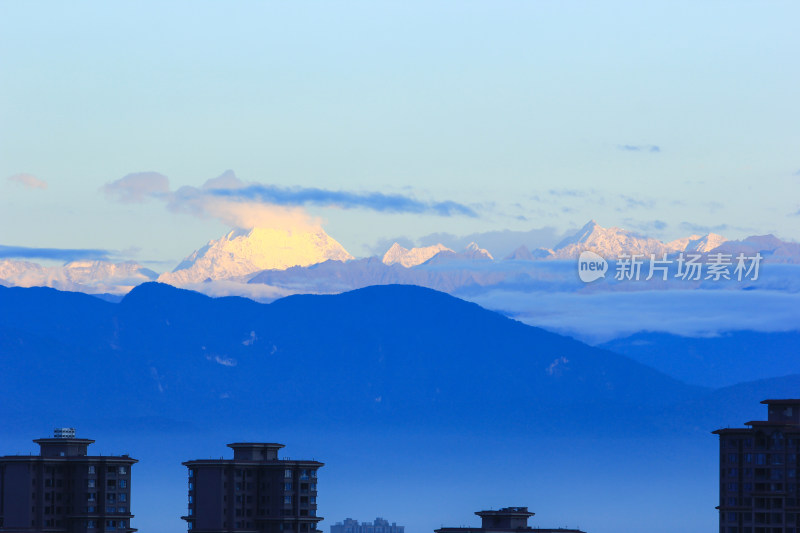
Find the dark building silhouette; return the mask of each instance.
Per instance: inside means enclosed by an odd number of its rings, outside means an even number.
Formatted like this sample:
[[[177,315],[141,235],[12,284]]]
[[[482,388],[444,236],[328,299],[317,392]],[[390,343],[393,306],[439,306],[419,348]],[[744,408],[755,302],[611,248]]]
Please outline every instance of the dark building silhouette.
[[[745,422],[746,428],[727,428],[714,431],[719,437],[720,452],[719,457],[719,533],[796,533],[800,524],[797,519],[800,508],[798,501],[797,462],[800,451],[800,399],[762,400],[767,406],[767,420]]]
[[[235,443],[227,445],[234,450],[234,459],[204,460],[193,460],[182,463],[188,467],[189,484],[188,514],[182,518],[188,522],[188,529],[196,533],[249,532],[256,533],[318,533],[316,525],[323,517],[316,517],[317,503],[317,470],[325,464],[311,460],[291,460],[278,458],[278,451],[284,445],[272,443]]]
[[[435,530],[435,533],[500,533],[523,532],[546,533],[585,533],[577,529],[555,528],[538,528],[534,529],[528,525],[528,519],[536,513],[529,512],[527,507],[508,507],[498,510],[489,510],[475,512],[482,520],[481,528],[457,527],[445,527]]]
[[[131,466],[138,461],[126,455],[116,456],[89,456],[87,448],[95,440],[75,438],[74,428],[55,429],[55,437],[34,440],[40,447],[39,456],[0,456],[0,532],[16,533],[47,532],[63,532],[67,533],[113,531],[117,533],[138,531],[130,526],[131,515]]]
[[[330,533],[404,533],[404,526],[397,526],[396,523],[390,523],[385,519],[378,517],[372,523],[366,522],[360,523],[356,520],[351,518],[347,518],[343,521],[330,526]]]

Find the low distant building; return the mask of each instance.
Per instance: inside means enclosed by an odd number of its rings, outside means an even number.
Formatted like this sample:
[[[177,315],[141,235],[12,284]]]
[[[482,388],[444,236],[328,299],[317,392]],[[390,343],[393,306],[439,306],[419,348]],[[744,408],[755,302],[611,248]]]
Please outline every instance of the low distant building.
[[[188,469],[188,513],[181,518],[187,521],[188,530],[194,533],[320,533],[315,526],[323,518],[317,516],[317,470],[325,464],[311,460],[291,460],[278,458],[278,451],[284,445],[273,443],[233,443],[227,445],[234,450],[233,459],[205,460],[201,459],[184,462]]]
[[[556,528],[533,528],[527,525],[528,519],[536,513],[529,512],[527,507],[508,507],[498,510],[488,510],[475,512],[482,520],[481,528],[457,527],[445,527],[435,530],[435,533],[511,533],[515,532],[554,533],[585,533],[578,529]]]
[[[126,455],[114,456],[88,456],[88,447],[95,440],[75,438],[75,428],[57,428],[53,437],[34,440],[40,447],[39,455],[16,455],[0,457],[0,533],[33,533],[37,532],[66,533],[91,533],[100,532],[129,533],[138,531],[130,526],[131,515],[131,466],[138,461]]]
[[[330,526],[330,533],[404,533],[404,526],[399,526],[395,523],[389,524],[388,520],[378,517],[372,523],[366,522],[360,523],[356,520],[351,518],[347,518],[343,521]]]

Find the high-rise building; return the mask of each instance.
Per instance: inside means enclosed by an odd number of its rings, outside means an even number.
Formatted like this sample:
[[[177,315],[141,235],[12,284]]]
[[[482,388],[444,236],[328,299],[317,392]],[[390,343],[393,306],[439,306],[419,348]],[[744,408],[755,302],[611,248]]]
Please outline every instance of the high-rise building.
[[[528,532],[541,533],[585,533],[577,529],[557,528],[538,528],[534,529],[528,525],[528,519],[536,513],[529,512],[527,507],[508,507],[497,510],[487,510],[475,512],[482,520],[481,528],[459,527],[444,527],[433,531],[437,533],[522,533]]]
[[[720,533],[796,533],[800,525],[797,518],[800,511],[798,500],[797,464],[800,451],[800,399],[770,399],[760,402],[767,405],[767,420],[745,422],[746,428],[727,428],[714,431],[719,437],[719,529]]]
[[[40,447],[39,455],[13,455],[0,457],[0,532],[11,533],[54,532],[75,533],[111,532],[124,533],[138,531],[131,527],[131,466],[138,461],[126,455],[114,456],[88,456],[88,447],[95,440],[75,438],[74,428],[57,428],[54,437],[34,440]]]
[[[234,450],[233,459],[205,460],[193,460],[182,463],[188,467],[188,514],[182,518],[188,522],[188,529],[195,533],[224,533],[240,532],[263,533],[317,533],[316,524],[323,518],[317,516],[317,470],[325,464],[311,460],[291,460],[278,458],[278,451],[284,445],[272,443],[234,443],[227,445]]]
[[[343,521],[330,526],[330,533],[404,533],[404,526],[399,526],[395,523],[390,523],[385,519],[378,517],[372,523],[366,522],[360,523],[356,520],[351,518],[347,518]]]

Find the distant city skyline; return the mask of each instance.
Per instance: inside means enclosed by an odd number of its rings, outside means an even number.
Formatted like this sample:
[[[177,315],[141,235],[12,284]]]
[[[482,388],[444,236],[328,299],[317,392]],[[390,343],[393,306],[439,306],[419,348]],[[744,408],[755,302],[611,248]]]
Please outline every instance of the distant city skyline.
[[[592,219],[667,240],[709,230],[733,239],[770,232],[787,241],[800,239],[800,160],[797,155],[799,112],[795,97],[800,75],[792,66],[800,41],[795,26],[800,7],[790,2],[706,4],[686,2],[572,4],[451,2],[292,4],[239,2],[231,6],[196,2],[108,4],[4,3],[0,8],[0,66],[9,81],[0,90],[0,223],[5,229],[0,245],[114,251],[117,256],[168,269],[194,250],[231,229],[230,217],[210,211],[194,217],[157,199],[120,203],[105,193],[107,186],[130,175],[149,175],[157,193],[193,192],[231,168],[254,196],[248,202],[271,215],[290,213],[319,223],[353,255],[366,256],[399,238],[411,243],[438,232],[462,235],[491,231],[550,228],[555,237]]]

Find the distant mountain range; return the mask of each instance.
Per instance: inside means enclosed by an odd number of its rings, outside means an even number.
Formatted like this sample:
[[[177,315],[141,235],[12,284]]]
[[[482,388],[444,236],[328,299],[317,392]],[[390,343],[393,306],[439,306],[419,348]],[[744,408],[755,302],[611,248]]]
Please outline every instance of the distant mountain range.
[[[639,362],[685,382],[710,387],[724,387],[747,381],[760,380],[788,374],[800,374],[800,359],[795,356],[800,345],[800,331],[772,332],[734,331],[708,337],[687,337],[665,333],[643,332],[601,344],[602,348],[623,354]]]
[[[552,249],[539,248],[531,254],[531,259],[576,259],[584,250],[591,250],[606,258],[616,258],[623,254],[638,254],[647,257],[653,254],[660,258],[665,254],[673,254],[683,252],[710,253],[727,240],[723,236],[712,233],[703,236],[695,235],[664,243],[656,239],[645,237],[617,227],[607,228],[600,227],[593,219],[576,233],[560,242]],[[525,250],[519,250],[520,255],[524,255]]]
[[[613,431],[632,424],[656,433],[679,423],[688,406],[713,401],[708,389],[689,385],[627,357],[524,324],[443,293],[413,286],[378,286],[332,296],[291,296],[266,305],[239,298],[213,298],[154,282],[137,286],[118,305],[85,295],[44,288],[0,288],[0,349],[5,369],[0,375],[0,389],[7,401],[0,403],[0,416],[9,421],[39,412],[95,420],[120,416],[116,402],[99,402],[87,384],[113,383],[114,390],[126,390],[126,417],[160,416],[198,425],[219,417],[249,421],[262,409],[264,421],[274,417],[326,424],[355,423],[367,417],[379,424],[496,424],[504,421],[519,427],[566,430],[580,420],[587,431]],[[783,359],[788,372],[791,353],[776,349],[776,361]],[[728,361],[747,369],[747,361]],[[625,421],[617,418],[621,409],[627,413]],[[677,339],[671,347],[689,344]],[[782,369],[777,364],[770,367],[775,374]]]
[[[139,284],[158,279],[157,273],[134,262],[115,263],[107,261],[74,261],[58,267],[46,267],[36,263],[24,261],[0,260],[0,284],[8,286],[45,286],[64,290],[93,293],[125,293]]]
[[[332,293],[383,283],[415,284],[450,292],[469,287],[512,286],[521,282],[530,289],[532,283],[546,290],[560,290],[560,283],[575,288],[573,276],[553,275],[549,269],[535,266],[554,261],[574,261],[584,250],[591,250],[611,260],[623,254],[670,256],[685,252],[705,254],[761,254],[768,263],[800,264],[800,244],[782,241],[771,235],[749,237],[740,241],[729,241],[717,234],[693,235],[666,243],[615,227],[604,228],[592,221],[551,248],[528,249],[523,243],[500,262],[474,242],[458,252],[441,244],[408,249],[395,242],[381,258],[354,259],[340,244],[321,229],[291,231],[260,228],[233,231],[219,239],[211,241],[191,254],[172,271],[160,275],[135,263],[114,264],[109,262],[73,263],[60,267],[46,268],[31,262],[5,260],[0,263],[0,286],[46,286],[91,293],[125,294],[133,286],[156,279],[165,283],[213,293],[213,282],[225,282],[227,293],[249,294],[245,283],[260,283],[274,286],[279,294],[298,292]]]

